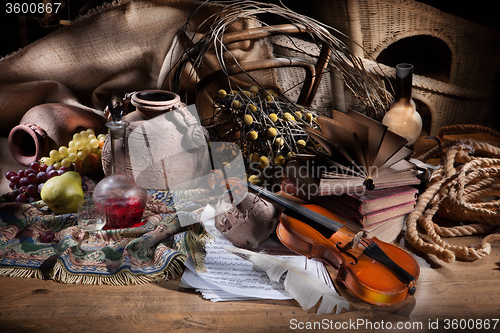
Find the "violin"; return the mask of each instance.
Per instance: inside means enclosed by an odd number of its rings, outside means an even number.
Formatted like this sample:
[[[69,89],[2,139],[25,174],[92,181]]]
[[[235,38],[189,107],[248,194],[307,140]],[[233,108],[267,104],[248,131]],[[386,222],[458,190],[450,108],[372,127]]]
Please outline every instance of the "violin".
[[[361,299],[371,304],[383,306],[393,305],[401,302],[415,293],[416,289],[416,281],[419,275],[420,267],[412,255],[395,245],[381,241],[376,238],[368,238],[363,232],[355,233],[347,229],[338,217],[323,207],[312,204],[299,204],[248,182],[248,190],[275,205],[284,208],[276,232],[281,242],[290,249],[307,257],[322,260],[337,270],[336,280],[342,283],[348,290]],[[224,177],[224,186],[228,192],[240,193],[244,191],[244,185],[240,179],[229,179]],[[214,177],[220,180],[219,176],[213,176],[211,184],[215,184]]]
[[[413,256],[398,246],[365,236],[363,232],[355,233],[347,229],[337,216],[324,208],[313,204],[299,204],[248,182],[248,189],[270,202],[284,208],[276,232],[281,242],[290,249],[309,258],[315,258],[323,261],[330,265],[338,271],[336,279],[355,295],[368,303],[383,306],[393,305],[401,302],[416,292],[416,281],[419,275],[420,267]]]

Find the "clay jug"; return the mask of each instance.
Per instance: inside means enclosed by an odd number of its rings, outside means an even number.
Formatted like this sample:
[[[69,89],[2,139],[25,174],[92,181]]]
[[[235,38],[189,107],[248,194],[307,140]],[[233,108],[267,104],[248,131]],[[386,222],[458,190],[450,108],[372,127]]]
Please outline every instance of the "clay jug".
[[[195,108],[191,109],[180,103],[180,107],[174,108],[170,106],[160,115],[148,120],[141,115],[141,120],[132,121],[126,132],[127,148],[125,162],[126,173],[134,178],[138,186],[145,188],[162,190],[169,189],[189,189],[196,188],[203,182],[211,169],[210,158],[206,141],[207,131],[200,125]],[[107,138],[102,151],[102,164],[105,175],[111,175],[111,147],[109,138]],[[134,118],[124,117],[128,121]]]
[[[21,164],[27,166],[45,156],[53,149],[57,149],[63,145],[67,145],[75,133],[85,129],[91,128],[97,133],[105,133],[105,118],[98,114],[86,109],[71,105],[58,103],[49,103],[36,106],[27,111],[21,120],[20,125],[16,126],[9,132],[8,143],[11,154],[16,161]]]

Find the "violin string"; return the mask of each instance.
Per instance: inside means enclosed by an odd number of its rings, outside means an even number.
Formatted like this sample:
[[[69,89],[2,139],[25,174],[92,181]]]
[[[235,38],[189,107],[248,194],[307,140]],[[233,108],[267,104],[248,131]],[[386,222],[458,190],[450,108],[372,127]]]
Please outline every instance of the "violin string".
[[[367,248],[374,243],[372,239],[365,237],[367,236],[363,236],[362,240],[361,238],[360,244],[366,249]]]

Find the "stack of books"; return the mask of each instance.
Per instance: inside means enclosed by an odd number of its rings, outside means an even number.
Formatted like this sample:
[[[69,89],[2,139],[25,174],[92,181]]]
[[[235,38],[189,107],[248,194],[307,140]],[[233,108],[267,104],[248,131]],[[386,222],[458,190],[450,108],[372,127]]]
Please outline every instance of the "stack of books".
[[[381,240],[387,242],[394,242],[397,238],[404,226],[406,216],[414,210],[418,190],[411,186],[396,187],[378,190],[368,191],[362,194],[356,194],[352,193],[339,195],[323,196],[308,199],[307,201],[318,205],[328,210],[340,218],[345,225],[352,231],[357,232],[363,230],[368,237],[376,237]],[[295,185],[289,180],[285,180],[282,184],[282,190],[286,193],[306,201],[306,198],[297,193]]]
[[[345,194],[338,196],[328,196],[319,198],[319,204],[344,219],[346,226],[353,231],[359,231],[364,230],[366,235],[370,237],[376,237],[381,240],[387,242],[393,242],[397,238],[404,226],[406,215],[410,213],[414,210],[416,201],[417,189],[410,186],[404,186],[378,190],[368,191],[361,195],[353,194]]]
[[[417,167],[408,160],[413,151],[406,147],[407,140],[388,130],[386,126],[351,109],[346,113],[333,111],[332,118],[318,117],[321,130],[307,129],[308,134],[321,145],[320,149],[313,147],[306,147],[310,154],[298,154],[287,166],[287,181],[283,183],[282,190],[306,201],[315,203],[327,209],[344,220],[347,226],[353,231],[364,230],[367,235],[388,242],[393,242],[401,231],[404,225],[405,216],[414,210],[416,201],[417,189],[411,186],[420,184]]]

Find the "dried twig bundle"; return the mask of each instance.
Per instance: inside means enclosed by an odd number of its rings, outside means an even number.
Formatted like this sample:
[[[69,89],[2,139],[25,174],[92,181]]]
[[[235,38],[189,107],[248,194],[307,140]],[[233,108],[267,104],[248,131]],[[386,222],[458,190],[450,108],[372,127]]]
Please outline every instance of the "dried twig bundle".
[[[238,60],[223,43],[223,38],[227,29],[242,19],[252,17],[263,26],[269,26],[264,22],[258,19],[259,14],[274,15],[287,20],[292,24],[304,28],[310,36],[319,46],[326,42],[329,46],[331,51],[329,65],[337,70],[347,88],[351,90],[366,107],[367,114],[373,118],[380,119],[388,108],[392,100],[392,96],[383,86],[381,81],[368,74],[363,65],[362,59],[354,55],[348,47],[335,35],[347,37],[336,29],[306,16],[297,13],[287,8],[272,4],[246,0],[242,1],[223,1],[224,6],[221,12],[209,18],[206,22],[212,22],[201,38],[191,39],[192,44],[178,61],[179,65],[177,68],[178,74],[173,76],[177,81],[172,86],[177,88],[182,80],[179,76],[189,62],[192,67],[189,75],[195,77],[197,70],[201,67],[204,55],[213,47],[222,71],[226,68],[226,58],[237,64]],[[204,10],[202,6],[197,10]],[[251,74],[247,73],[250,78]]]

